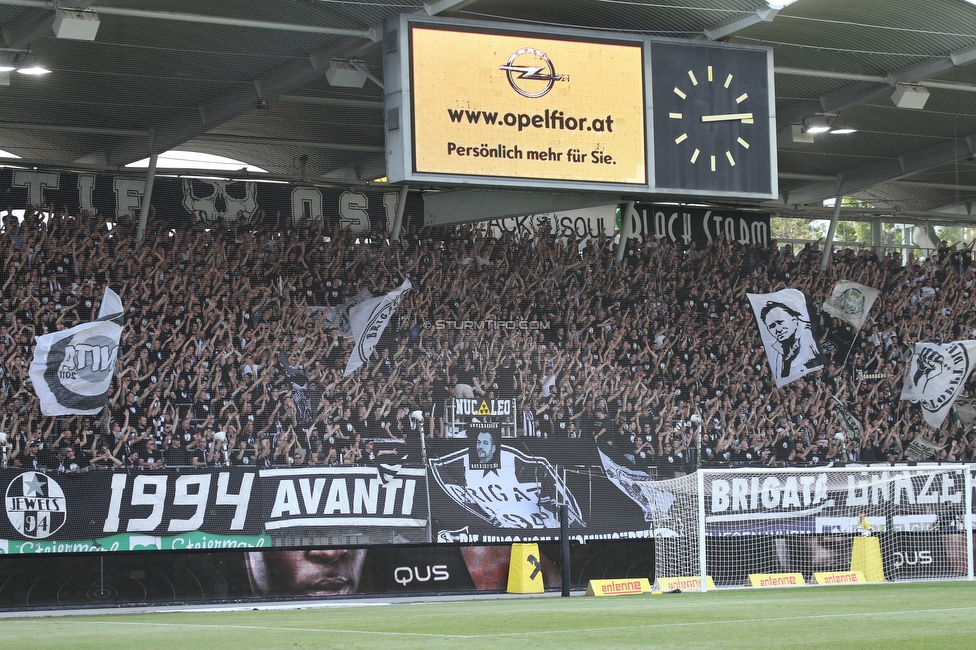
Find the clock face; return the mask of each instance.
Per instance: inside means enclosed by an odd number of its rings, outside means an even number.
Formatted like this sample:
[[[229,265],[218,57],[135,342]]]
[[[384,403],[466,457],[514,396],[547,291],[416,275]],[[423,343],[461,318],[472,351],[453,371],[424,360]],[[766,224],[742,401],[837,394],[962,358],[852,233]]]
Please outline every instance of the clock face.
[[[736,194],[772,194],[774,190],[771,174],[768,71],[767,52],[710,45],[696,47],[685,44],[653,43],[652,51],[655,169],[656,186],[676,191],[689,190],[697,193]]]

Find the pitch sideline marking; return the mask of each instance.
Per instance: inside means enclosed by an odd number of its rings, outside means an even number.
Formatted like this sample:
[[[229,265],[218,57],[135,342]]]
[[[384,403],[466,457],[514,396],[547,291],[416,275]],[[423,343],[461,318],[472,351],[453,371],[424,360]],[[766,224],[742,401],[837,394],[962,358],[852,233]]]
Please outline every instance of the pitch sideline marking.
[[[346,629],[314,628],[244,625],[176,623],[159,623],[116,621],[83,620],[82,623],[109,625],[136,625],[162,627],[175,627],[221,629],[257,630],[328,633],[349,634],[406,636],[467,639],[478,637],[453,634],[421,633]]]
[[[464,639],[486,639],[503,637],[586,632],[606,632],[615,630],[684,627],[723,624],[734,624],[848,618],[870,616],[969,611],[976,611],[976,606],[971,607],[945,608],[921,610],[905,610],[874,612],[864,612],[742,619],[730,619],[711,621],[699,621],[683,623],[671,623],[567,629],[467,635],[426,633],[324,628],[306,628],[271,626],[218,625],[183,623],[158,623],[111,621],[81,621],[85,623],[111,625],[141,625],[146,626],[284,631],[371,635],[386,636],[396,635],[422,637]]]

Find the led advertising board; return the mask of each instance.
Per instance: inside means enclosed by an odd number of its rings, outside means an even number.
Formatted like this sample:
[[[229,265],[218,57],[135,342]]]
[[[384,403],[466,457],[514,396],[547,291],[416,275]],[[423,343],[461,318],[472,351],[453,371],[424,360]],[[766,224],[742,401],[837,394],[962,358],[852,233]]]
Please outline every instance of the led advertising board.
[[[432,28],[423,24],[411,27],[414,137],[414,168],[415,172],[636,184],[643,185],[647,182],[642,43],[612,44]],[[446,65],[430,65],[431,61],[444,61]]]
[[[588,30],[572,30],[403,15],[388,20],[383,31],[387,176],[391,183],[604,192],[631,195],[671,193],[763,199],[776,197],[774,118],[771,54],[767,48],[683,41]],[[673,89],[682,85],[690,69],[702,79],[695,95],[681,106],[672,106]],[[718,69],[722,79],[714,81],[706,71]],[[734,84],[724,86],[729,74],[734,74]],[[694,147],[706,153],[694,157]],[[655,102],[663,104],[656,115]]]

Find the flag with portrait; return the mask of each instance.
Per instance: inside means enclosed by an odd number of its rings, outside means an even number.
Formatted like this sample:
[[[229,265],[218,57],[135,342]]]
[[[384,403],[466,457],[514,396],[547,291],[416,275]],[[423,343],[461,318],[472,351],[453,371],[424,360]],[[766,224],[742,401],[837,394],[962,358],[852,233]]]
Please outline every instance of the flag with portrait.
[[[777,292],[766,294],[747,294],[758,325],[769,365],[778,388],[824,367],[820,350],[814,335],[804,294],[797,289],[785,289]]]
[[[111,288],[105,288],[97,320],[77,325],[69,329],[36,337],[35,353],[28,371],[43,414],[47,416],[74,415],[95,415],[104,407],[114,373],[123,326],[124,309],[120,298]]]
[[[964,340],[945,344],[929,343],[916,343],[900,398],[920,404],[924,421],[934,428],[940,427],[959,394],[963,389],[974,367],[973,363],[976,352],[976,340]]]
[[[823,305],[823,310],[835,317],[845,321],[859,329],[862,327],[875,301],[880,293],[878,290],[853,281],[842,280],[837,282],[830,296]]]

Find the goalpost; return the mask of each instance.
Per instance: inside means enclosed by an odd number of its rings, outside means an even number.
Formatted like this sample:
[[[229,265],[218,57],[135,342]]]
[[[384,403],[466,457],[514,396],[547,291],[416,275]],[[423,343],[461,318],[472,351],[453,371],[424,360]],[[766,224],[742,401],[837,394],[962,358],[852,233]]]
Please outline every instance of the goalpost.
[[[920,464],[916,466],[849,466],[845,467],[704,469],[672,480],[639,482],[640,490],[651,503],[667,503],[670,507],[656,509],[653,525],[656,544],[656,581],[659,589],[703,590],[718,587],[924,580],[974,579],[973,521],[976,466],[957,464]]]

